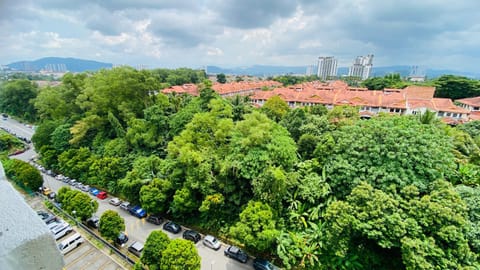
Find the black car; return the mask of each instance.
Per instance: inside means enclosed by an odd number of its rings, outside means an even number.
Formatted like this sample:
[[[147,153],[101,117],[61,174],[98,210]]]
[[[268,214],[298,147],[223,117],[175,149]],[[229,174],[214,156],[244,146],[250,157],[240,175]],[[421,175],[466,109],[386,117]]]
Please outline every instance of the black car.
[[[176,234],[180,232],[181,231],[181,227],[177,224],[171,221],[169,221],[163,225],[163,229],[172,233]]]
[[[156,225],[158,225],[162,224],[163,220],[163,218],[158,215],[149,215],[146,220],[148,222],[152,223]]]
[[[37,213],[47,225],[49,224],[57,221],[57,217],[55,215],[42,211],[38,211]]]
[[[86,225],[91,228],[98,229],[99,225],[99,218],[96,216],[92,216],[92,217],[86,220]]]
[[[248,256],[244,251],[239,248],[235,246],[229,246],[224,252],[225,256],[232,258],[240,262],[245,263],[248,261]]]
[[[253,266],[255,270],[279,270],[279,268],[275,266],[267,260],[259,258],[256,258],[253,263]]]
[[[185,230],[183,234],[183,238],[195,242],[193,243],[197,243],[201,238],[201,235],[197,232],[193,230]]]
[[[124,232],[120,232],[116,240],[115,241],[116,244],[121,246],[123,247],[125,243],[127,243],[129,238],[128,237]]]

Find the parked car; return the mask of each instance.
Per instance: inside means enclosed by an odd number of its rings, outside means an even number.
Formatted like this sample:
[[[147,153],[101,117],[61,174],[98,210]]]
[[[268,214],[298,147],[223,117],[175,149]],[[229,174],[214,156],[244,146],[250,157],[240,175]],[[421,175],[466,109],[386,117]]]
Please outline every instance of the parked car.
[[[91,228],[98,229],[99,225],[99,221],[100,221],[98,216],[94,216],[90,217],[90,218],[86,220],[86,225]]]
[[[148,222],[152,223],[156,225],[158,225],[162,224],[163,220],[163,218],[158,215],[149,215],[146,220]]]
[[[107,196],[107,192],[103,191],[99,192],[96,196],[97,198],[102,199],[102,200],[107,198],[108,194]]]
[[[50,192],[52,193],[49,193],[47,197],[52,200],[54,200],[56,197],[56,193],[54,192]]]
[[[63,237],[73,231],[73,230],[69,224],[63,221],[58,224],[59,225],[54,226],[50,229],[52,233],[54,236],[55,240],[57,240]]]
[[[115,243],[121,246],[122,247],[127,243],[129,239],[128,237],[124,232],[120,232],[116,240],[115,239]]]
[[[224,252],[225,256],[232,258],[240,262],[245,263],[248,261],[248,256],[244,251],[239,248],[235,246],[229,246]]]
[[[125,201],[120,204],[120,208],[126,211],[129,211],[130,209],[130,203],[126,201]]]
[[[75,179],[71,179],[68,183],[69,185],[74,186],[78,183],[77,182]]]
[[[256,258],[255,260],[254,258],[253,266],[255,270],[279,270],[281,269],[275,266],[267,260],[265,259],[260,258]]]
[[[135,241],[128,247],[128,251],[132,253],[138,257],[140,257],[143,250],[144,246],[143,244],[137,241]]]
[[[57,217],[55,215],[42,211],[37,211],[37,213],[41,218],[47,225],[53,223],[57,221]]]
[[[58,247],[61,253],[64,255],[70,251],[74,249],[79,246],[81,246],[79,245],[85,241],[79,233],[75,233],[75,234],[62,241],[62,242],[58,244]]]
[[[129,212],[133,215],[139,218],[143,218],[147,216],[147,215],[146,211],[139,206],[137,206],[139,205],[135,206],[129,209]]]
[[[220,249],[221,245],[217,238],[211,235],[207,235],[204,237],[203,244],[206,246],[212,249],[216,250]]]
[[[81,190],[85,192],[89,192],[90,188],[90,186],[88,185],[82,185],[84,186],[80,188]]]
[[[196,231],[192,230],[186,230],[185,232],[184,230],[183,237],[184,239],[189,240],[195,243],[196,243],[201,239],[201,235]]]
[[[91,195],[96,196],[97,196],[100,191],[97,189],[93,187],[89,189],[91,190],[89,191]]]
[[[181,227],[177,224],[171,221],[169,221],[163,225],[163,229],[172,233],[176,234],[180,232],[181,231]]]
[[[118,206],[123,202],[117,198],[113,198],[109,200],[109,202],[111,205]]]

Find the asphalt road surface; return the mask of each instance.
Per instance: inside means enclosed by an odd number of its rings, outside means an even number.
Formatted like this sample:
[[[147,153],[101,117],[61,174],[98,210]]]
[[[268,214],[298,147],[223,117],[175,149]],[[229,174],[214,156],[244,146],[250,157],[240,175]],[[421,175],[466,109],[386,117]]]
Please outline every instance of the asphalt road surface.
[[[129,237],[129,240],[124,247],[127,247],[134,241],[138,241],[145,243],[146,239],[151,231],[156,230],[163,230],[161,225],[156,225],[145,222],[145,219],[139,219],[131,215],[118,207],[109,204],[108,201],[111,197],[104,200],[95,199],[99,202],[99,207],[96,215],[100,217],[103,212],[107,210],[115,210],[124,218],[126,227],[126,232]],[[216,251],[206,247],[199,241],[196,245],[199,254],[201,258],[201,270],[238,270],[253,269],[252,264],[252,258],[246,264],[243,264],[234,260],[224,256],[224,251],[227,245],[223,244],[221,248]],[[30,140],[34,132],[33,128],[20,123],[12,119],[0,120],[0,127],[5,127],[12,133]],[[61,181],[56,180],[49,175],[43,174],[44,180],[44,186],[48,187],[56,192],[62,186],[68,185]],[[27,162],[37,154],[32,147],[22,154],[20,154],[13,157]],[[164,231],[171,239],[182,237],[182,233],[186,228],[182,227],[182,232],[178,234],[174,235],[169,232]]]

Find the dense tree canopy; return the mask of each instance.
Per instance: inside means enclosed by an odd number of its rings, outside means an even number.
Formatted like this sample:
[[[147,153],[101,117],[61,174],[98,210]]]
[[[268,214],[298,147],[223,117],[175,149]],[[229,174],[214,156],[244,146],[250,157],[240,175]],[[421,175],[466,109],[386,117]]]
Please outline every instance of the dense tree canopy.
[[[434,120],[431,113],[418,117],[381,115],[361,121],[356,107],[338,106],[328,110],[323,106],[291,109],[280,97],[271,98],[262,108],[254,108],[247,97],[220,98],[203,72],[185,69],[140,71],[129,68],[117,68],[88,74],[66,74],[61,85],[40,89],[36,98],[22,101],[34,103],[40,122],[32,139],[41,157],[40,162],[49,169],[103,189],[133,204],[139,204],[150,213],[160,213],[180,222],[224,237],[245,248],[255,256],[268,256],[287,269],[472,269],[479,268],[478,190],[480,175],[480,128],[477,122],[451,127]],[[164,235],[153,232],[146,244],[142,264],[150,269],[199,269],[199,260],[195,248],[190,242],[168,241]],[[164,95],[159,90],[170,85],[197,82],[200,93],[198,97],[175,93]],[[365,81],[369,88],[402,87],[406,85],[397,74]],[[58,196],[68,209],[73,209],[69,202],[88,210],[92,208],[86,199],[61,189]],[[109,212],[111,221],[102,223],[114,231],[107,234],[113,240],[124,225],[122,221]],[[439,78],[437,87],[448,89],[457,78]],[[454,85],[460,89],[463,83],[472,89],[475,82],[462,80]],[[285,76],[285,84],[307,79]],[[83,218],[89,215],[79,210],[74,210]]]
[[[111,241],[115,241],[121,232],[125,230],[125,225],[124,220],[118,213],[118,212],[111,210],[106,210],[102,215],[100,218],[99,229],[100,234],[107,239]]]
[[[35,120],[36,114],[33,102],[38,92],[38,86],[28,80],[14,80],[0,84],[0,111],[12,115],[31,121]]]

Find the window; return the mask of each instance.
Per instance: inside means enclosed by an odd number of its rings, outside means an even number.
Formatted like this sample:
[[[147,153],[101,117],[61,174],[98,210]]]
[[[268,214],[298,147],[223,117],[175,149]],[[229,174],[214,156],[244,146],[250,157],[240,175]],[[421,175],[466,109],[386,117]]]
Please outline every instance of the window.
[[[480,107],[473,107],[474,112],[475,111],[478,111],[480,108]]]
[[[453,113],[453,117],[455,118],[459,116],[458,115],[457,113]]]
[[[441,117],[443,117],[444,116],[444,112],[438,112],[438,116]]]

